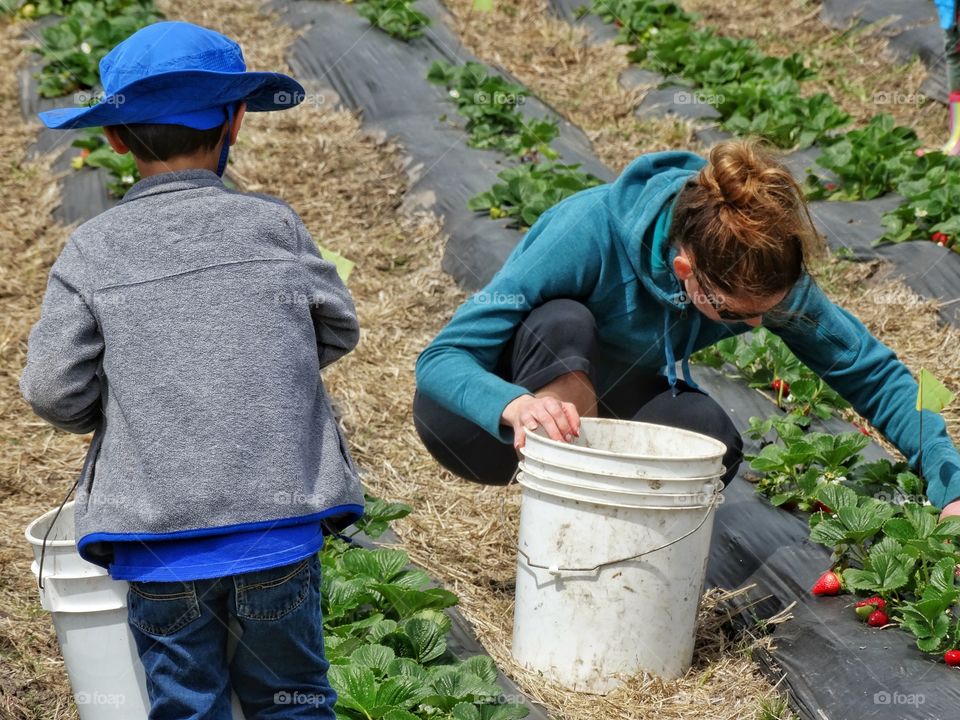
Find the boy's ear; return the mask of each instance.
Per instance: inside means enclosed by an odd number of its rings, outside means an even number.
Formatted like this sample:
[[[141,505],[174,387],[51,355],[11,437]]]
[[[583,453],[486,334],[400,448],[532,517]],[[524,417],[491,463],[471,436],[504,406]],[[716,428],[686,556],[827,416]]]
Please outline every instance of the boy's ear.
[[[104,126],[103,130],[104,134],[113,150],[119,154],[123,155],[130,151],[129,147],[123,142],[113,126]]]
[[[236,143],[247,105],[245,102],[241,102],[236,110],[230,130],[230,145],[234,145]]]

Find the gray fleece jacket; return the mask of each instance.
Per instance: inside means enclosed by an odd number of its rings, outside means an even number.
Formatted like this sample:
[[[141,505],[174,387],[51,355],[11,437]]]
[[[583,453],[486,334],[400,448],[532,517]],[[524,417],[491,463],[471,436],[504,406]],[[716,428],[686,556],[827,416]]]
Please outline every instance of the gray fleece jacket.
[[[363,498],[354,464],[333,415],[319,370],[354,349],[360,333],[351,297],[330,262],[324,260],[298,215],[280,199],[228,190],[215,173],[200,169],[151,176],[137,183],[116,206],[77,228],[51,270],[40,318],[29,335],[27,364],[20,381],[21,391],[36,413],[57,427],[75,433],[95,432],[79,479],[75,515],[79,551],[101,541],[200,536],[336,516],[344,525],[361,514]]]

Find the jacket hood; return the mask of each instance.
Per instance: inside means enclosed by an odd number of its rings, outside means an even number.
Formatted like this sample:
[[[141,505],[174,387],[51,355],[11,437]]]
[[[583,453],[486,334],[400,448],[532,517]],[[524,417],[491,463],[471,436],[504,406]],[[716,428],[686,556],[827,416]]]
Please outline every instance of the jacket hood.
[[[648,292],[669,308],[684,309],[687,304],[682,288],[673,271],[672,261],[677,251],[670,247],[667,238],[674,204],[680,190],[707,162],[695,153],[680,151],[668,151],[643,155],[631,163],[611,186],[609,196],[612,216],[617,227],[617,239],[623,246],[637,276]]]

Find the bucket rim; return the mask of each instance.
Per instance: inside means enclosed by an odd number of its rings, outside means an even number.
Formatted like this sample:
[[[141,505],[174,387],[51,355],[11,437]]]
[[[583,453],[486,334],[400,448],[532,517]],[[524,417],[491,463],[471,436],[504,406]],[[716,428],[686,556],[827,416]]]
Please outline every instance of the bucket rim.
[[[534,482],[526,481],[526,473],[520,472],[517,477],[517,483],[523,487],[542,493],[549,496],[610,507],[622,507],[631,509],[686,510],[706,508],[721,505],[725,499],[721,490],[709,495],[709,500],[703,501],[705,493],[673,494],[639,494],[635,497],[676,498],[698,498],[698,501],[691,504],[670,504],[628,505],[612,502],[616,498],[611,498],[611,502],[605,502],[597,498],[586,498],[574,491],[564,492],[562,487],[556,491],[538,486],[535,480],[542,480],[550,484],[550,480],[533,475]]]
[[[43,546],[44,542],[42,534],[39,536],[33,533],[34,529],[45,520],[57,514],[58,510],[62,512],[73,512],[75,501],[71,500],[63,505],[62,510],[55,508],[49,510],[33,520],[28,524],[24,531],[24,535],[28,543],[33,546]],[[59,540],[46,540],[47,547],[65,547],[76,546],[76,540]]]
[[[587,447],[561,441],[554,440],[541,434],[542,426],[527,432],[527,441],[535,437],[535,443],[541,443],[548,446],[565,450],[575,449],[579,452],[599,457],[612,457],[620,459],[638,459],[674,463],[713,459],[720,460],[727,449],[725,445],[715,438],[699,433],[681,428],[645,422],[623,420],[612,418],[586,418],[581,418],[581,423],[616,425],[626,424],[658,428],[667,428],[680,434],[691,436],[704,440],[720,449],[719,453],[710,453],[699,455],[687,455],[678,458],[636,453],[626,453]]]
[[[614,472],[605,472],[603,476],[631,480],[640,480],[653,481],[657,480],[669,482],[703,482],[720,477],[725,473],[721,471],[715,474],[694,476],[679,476],[667,477],[659,475],[630,475]],[[525,454],[526,446],[520,448],[520,452],[524,457],[524,461],[528,460],[545,465],[572,472],[588,474],[596,474],[588,470],[546,460]]]
[[[536,471],[531,471],[521,466],[521,474],[531,476],[539,480],[558,485],[623,495],[634,496],[667,497],[682,497],[703,496],[704,492],[685,492],[679,493],[661,492],[657,490],[634,490],[627,488],[622,489],[618,488],[599,488],[594,485],[583,484],[545,477]],[[718,475],[705,478],[704,483],[713,480],[712,484],[717,492],[722,492],[723,486],[719,479],[722,475]]]

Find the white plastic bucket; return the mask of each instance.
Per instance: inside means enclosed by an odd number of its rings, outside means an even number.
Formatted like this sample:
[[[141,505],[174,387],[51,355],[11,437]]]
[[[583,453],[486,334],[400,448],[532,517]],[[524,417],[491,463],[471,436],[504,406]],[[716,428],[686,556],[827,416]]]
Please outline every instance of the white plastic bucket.
[[[608,693],[627,676],[644,670],[668,680],[681,677],[691,665],[694,647],[697,611],[703,587],[715,509],[721,500],[724,445],[716,440],[685,431],[647,424],[584,418],[580,438],[590,445],[580,449],[589,459],[603,458],[594,472],[572,446],[528,434],[518,482],[523,487],[518,548],[518,566],[512,654],[519,663],[573,690],[596,693]],[[692,461],[683,465],[684,451]]]
[[[35,577],[39,576],[44,537],[49,529],[43,554],[41,604],[51,615],[81,720],[147,720],[149,708],[144,673],[127,620],[127,582],[111,579],[107,571],[82,559],[75,548],[74,503],[69,501],[58,515],[54,509],[31,521],[24,533],[33,550],[34,560],[31,568]],[[234,696],[233,720],[243,720],[242,712]]]

